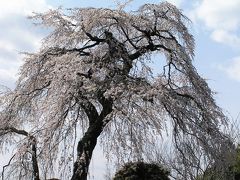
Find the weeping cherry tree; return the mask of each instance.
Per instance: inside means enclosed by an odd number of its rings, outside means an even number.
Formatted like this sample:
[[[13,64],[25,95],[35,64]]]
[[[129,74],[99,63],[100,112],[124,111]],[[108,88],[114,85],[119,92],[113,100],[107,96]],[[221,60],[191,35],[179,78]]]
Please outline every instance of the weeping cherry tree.
[[[146,153],[150,153],[156,144],[162,144],[158,138],[167,126],[171,125],[173,143],[183,163],[188,167],[188,162],[194,162],[195,152],[203,151],[206,156],[215,162],[220,161],[219,157],[231,148],[228,138],[220,131],[221,125],[227,124],[227,119],[216,104],[213,98],[213,94],[204,79],[199,76],[192,63],[194,56],[194,40],[187,28],[189,21],[176,7],[166,2],[158,4],[146,4],[140,7],[137,11],[127,12],[121,9],[115,10],[103,8],[78,8],[67,10],[57,9],[40,14],[36,14],[32,17],[36,23],[49,28],[52,32],[42,41],[42,45],[37,53],[26,53],[16,88],[1,95],[0,122],[0,146],[4,151],[9,146],[14,147],[12,156],[2,172],[2,179],[10,179],[15,177],[38,180],[48,178],[53,175],[58,176],[62,179],[81,180],[86,180],[92,155],[99,138],[101,138],[102,146],[123,160],[126,156],[136,158],[144,158]],[[153,62],[162,61],[163,67],[157,67],[158,73],[153,73]],[[180,168],[179,173],[187,173],[185,168]],[[158,54],[163,55],[163,59]]]

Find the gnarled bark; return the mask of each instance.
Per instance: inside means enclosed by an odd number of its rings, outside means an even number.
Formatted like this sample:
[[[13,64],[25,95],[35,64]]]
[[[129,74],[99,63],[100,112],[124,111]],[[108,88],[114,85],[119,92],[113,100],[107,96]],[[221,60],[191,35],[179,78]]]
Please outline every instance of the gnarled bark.
[[[103,107],[102,111],[99,116],[96,109],[90,102],[85,105],[84,108],[89,120],[89,125],[88,129],[81,140],[78,142],[77,151],[77,159],[75,163],[74,164],[73,175],[71,179],[72,180],[86,180],[89,168],[89,166],[92,156],[93,151],[97,143],[97,139],[100,135],[103,129],[107,123],[109,121],[105,120],[105,119],[108,114],[112,112],[112,101],[108,100],[103,97],[101,102]]]

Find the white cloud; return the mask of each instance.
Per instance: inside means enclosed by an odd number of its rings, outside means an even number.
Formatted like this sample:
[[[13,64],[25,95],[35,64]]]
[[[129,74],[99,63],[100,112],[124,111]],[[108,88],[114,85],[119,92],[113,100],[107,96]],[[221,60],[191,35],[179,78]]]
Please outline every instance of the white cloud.
[[[240,37],[236,34],[232,32],[230,32],[223,30],[214,30],[211,35],[211,38],[217,42],[221,43],[234,47],[240,47]]]
[[[44,1],[46,0],[3,0],[1,1],[0,2],[0,18],[3,18],[9,15],[10,14],[26,15],[30,15],[33,11],[40,12],[41,12],[51,7]]]
[[[167,2],[171,3],[177,6],[178,7],[182,4],[183,0],[167,0]]]
[[[200,0],[196,6],[194,7],[196,7],[192,12],[192,13],[194,20],[197,20],[202,22],[212,33],[211,37],[216,41],[218,42],[237,47],[240,47],[240,37],[236,34],[238,34],[238,30],[240,27],[240,0]]]
[[[239,12],[240,6],[240,0],[202,0],[196,10],[196,14],[200,20],[201,20],[210,28],[218,28],[228,30],[233,30],[237,28],[240,22],[239,18],[238,17],[240,14],[240,10]]]
[[[5,83],[9,84],[13,83],[16,79],[17,71],[15,68],[11,68],[7,69],[0,69],[0,80],[5,82]]]
[[[224,65],[219,66],[219,69],[225,72],[229,77],[230,78],[235,80],[240,81],[240,56],[236,57],[230,60],[231,63],[227,64],[229,65],[222,66]]]
[[[46,3],[46,0],[7,0],[5,1],[0,1],[0,25],[1,29],[0,34],[0,84],[4,85],[8,85],[12,86],[14,83],[18,69],[21,63],[22,56],[19,55],[19,52],[26,51],[35,51],[40,46],[40,42],[42,38],[44,33],[41,31],[37,31],[37,28],[32,25],[31,21],[25,17],[29,15],[33,12],[41,12],[45,11],[51,7]]]

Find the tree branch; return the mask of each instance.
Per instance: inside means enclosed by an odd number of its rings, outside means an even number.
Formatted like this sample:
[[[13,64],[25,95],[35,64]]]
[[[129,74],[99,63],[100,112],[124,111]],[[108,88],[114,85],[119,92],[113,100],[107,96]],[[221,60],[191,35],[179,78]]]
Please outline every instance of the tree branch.
[[[38,163],[37,159],[37,155],[36,140],[34,136],[29,134],[28,132],[24,130],[20,130],[13,127],[6,127],[1,129],[0,130],[1,131],[7,131],[7,133],[15,133],[21,135],[26,136],[30,138],[30,143],[32,147],[32,154],[31,152],[32,158],[32,162],[33,172],[34,180],[40,180],[39,173]],[[11,160],[13,157],[10,159]]]
[[[11,161],[12,161],[16,154],[14,154],[10,159],[8,163],[9,164],[4,165],[3,167],[2,176],[2,180],[4,180],[4,172],[6,167],[10,165]]]

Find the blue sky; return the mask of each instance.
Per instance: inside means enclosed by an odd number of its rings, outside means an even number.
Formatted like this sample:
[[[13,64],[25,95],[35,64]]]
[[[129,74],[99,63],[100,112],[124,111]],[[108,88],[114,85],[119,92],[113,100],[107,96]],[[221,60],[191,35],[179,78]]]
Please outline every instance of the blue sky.
[[[217,102],[232,118],[236,119],[240,109],[240,22],[240,0],[177,0],[168,1],[173,3],[183,11],[183,14],[187,15],[192,20],[192,24],[188,27],[196,39],[195,59],[194,63],[200,75],[206,79],[212,89],[217,93],[215,96]],[[43,12],[50,8],[56,8],[61,5],[65,8],[89,6],[113,8],[117,1],[103,0],[14,0],[0,0],[0,7],[0,84],[8,86],[12,88],[17,77],[18,69],[22,62],[22,56],[18,52],[26,51],[35,52],[40,46],[41,40],[48,32],[40,27],[36,27],[32,25],[30,20],[24,18],[34,11],[39,12]],[[148,0],[150,1],[135,0],[129,4],[128,9],[136,10],[141,5],[145,3],[159,3],[161,0]]]

